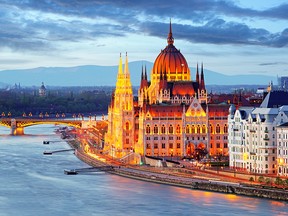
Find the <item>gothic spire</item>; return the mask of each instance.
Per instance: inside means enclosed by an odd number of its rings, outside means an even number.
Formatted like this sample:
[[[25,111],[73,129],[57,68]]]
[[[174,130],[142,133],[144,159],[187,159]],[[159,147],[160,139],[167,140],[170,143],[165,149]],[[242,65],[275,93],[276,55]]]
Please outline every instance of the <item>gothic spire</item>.
[[[198,65],[198,61],[197,63],[196,76],[196,81],[199,85],[200,84],[199,81],[199,74]]]
[[[201,65],[201,85],[200,83],[201,89],[205,89],[205,85],[204,76],[203,63]]]
[[[120,52],[120,57],[118,69],[118,75],[123,74],[123,70],[122,61],[121,53]]]
[[[174,39],[172,33],[172,29],[171,18],[170,21],[170,30],[168,34],[167,41],[168,45],[173,45],[174,41]]]
[[[125,65],[124,72],[125,74],[129,74],[128,62],[128,58],[127,53],[126,51],[126,56]]]

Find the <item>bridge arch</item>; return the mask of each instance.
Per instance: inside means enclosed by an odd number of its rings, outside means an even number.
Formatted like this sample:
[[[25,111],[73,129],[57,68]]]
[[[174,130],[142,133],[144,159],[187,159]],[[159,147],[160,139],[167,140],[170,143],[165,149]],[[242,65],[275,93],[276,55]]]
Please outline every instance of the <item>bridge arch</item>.
[[[23,135],[24,133],[24,128],[27,127],[42,124],[61,124],[69,126],[72,126],[77,128],[81,128],[82,124],[82,121],[80,120],[75,120],[55,119],[27,119],[23,118],[19,119],[10,119],[6,118],[8,119],[0,119],[0,125],[7,127],[11,129],[11,135]]]

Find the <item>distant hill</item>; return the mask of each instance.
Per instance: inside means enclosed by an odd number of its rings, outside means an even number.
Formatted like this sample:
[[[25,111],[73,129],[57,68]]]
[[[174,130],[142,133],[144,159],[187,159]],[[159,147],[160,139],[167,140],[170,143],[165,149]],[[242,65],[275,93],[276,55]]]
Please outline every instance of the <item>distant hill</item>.
[[[85,66],[69,67],[42,67],[30,69],[16,70],[8,70],[0,71],[1,77],[1,81],[0,86],[7,86],[5,83],[12,85],[20,83],[23,86],[39,86],[43,81],[48,86],[114,86],[117,78],[118,66],[108,66],[86,65]],[[241,84],[254,85],[266,85],[271,81],[276,82],[276,77],[272,76],[256,75],[226,75],[208,70],[204,70],[205,74],[205,85],[237,85]],[[150,77],[150,72],[153,66],[153,63],[145,61],[137,61],[129,63],[129,68],[131,76],[131,81],[133,86],[137,86],[140,85],[140,80],[142,68],[142,65],[146,65],[147,69],[148,77]],[[195,68],[191,68],[192,79],[195,79]]]

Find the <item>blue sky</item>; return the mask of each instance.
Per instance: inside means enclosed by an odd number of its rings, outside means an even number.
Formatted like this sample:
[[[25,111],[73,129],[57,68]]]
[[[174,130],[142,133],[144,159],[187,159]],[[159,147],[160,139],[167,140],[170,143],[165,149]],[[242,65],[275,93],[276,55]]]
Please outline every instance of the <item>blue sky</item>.
[[[155,1],[137,0],[0,0],[0,70],[11,69],[22,69],[40,67],[91,65],[117,65],[120,52],[128,52],[129,61],[145,60],[154,62],[161,49],[165,49],[170,17],[172,21],[173,26],[174,45],[183,53],[190,67],[195,67],[197,62],[204,62],[204,68],[226,74],[245,74],[288,75],[288,5],[287,0],[176,0],[161,0]]]

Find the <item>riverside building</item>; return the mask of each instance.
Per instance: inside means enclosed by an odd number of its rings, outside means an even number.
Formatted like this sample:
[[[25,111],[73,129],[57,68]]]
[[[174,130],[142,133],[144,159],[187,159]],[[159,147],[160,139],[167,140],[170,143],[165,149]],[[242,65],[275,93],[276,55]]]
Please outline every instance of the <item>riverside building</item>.
[[[126,55],[124,72],[122,66],[122,57],[120,57],[116,86],[108,111],[108,130],[105,136],[105,147],[104,151],[109,152],[113,157],[122,158],[126,158],[130,155],[166,157],[170,157],[197,156],[198,153],[207,152],[212,156],[221,155],[228,155],[228,122],[227,118],[228,114],[229,104],[225,103],[212,104],[207,101],[207,91],[205,86],[205,82],[203,64],[199,67],[198,66],[194,75],[195,79],[191,79],[191,73],[186,60],[180,51],[174,45],[174,40],[172,32],[171,22],[167,40],[167,46],[162,50],[155,60],[154,65],[151,71],[150,80],[148,78],[146,67],[142,68],[141,80],[137,98],[133,97],[127,54]]]
[[[288,93],[283,91],[270,91],[265,98],[260,107],[256,108],[242,107],[237,109],[232,105],[229,111],[228,122],[229,126],[228,131],[230,167],[234,167],[236,169],[243,169],[252,173],[267,174],[271,174],[282,173],[287,171],[287,159],[286,136],[281,133],[286,130],[284,123],[288,121],[288,106],[286,106],[288,99]]]

